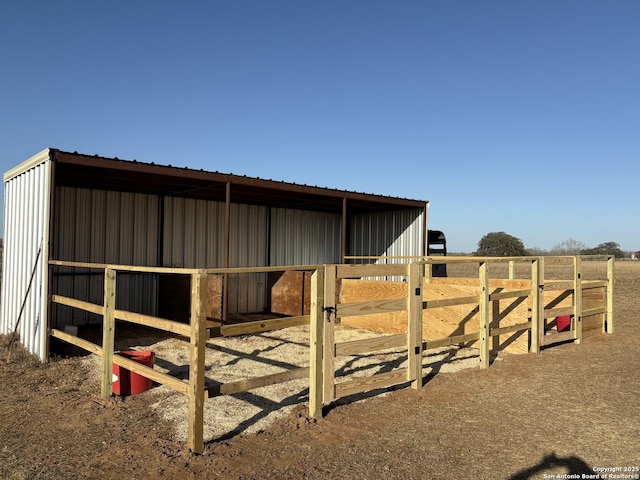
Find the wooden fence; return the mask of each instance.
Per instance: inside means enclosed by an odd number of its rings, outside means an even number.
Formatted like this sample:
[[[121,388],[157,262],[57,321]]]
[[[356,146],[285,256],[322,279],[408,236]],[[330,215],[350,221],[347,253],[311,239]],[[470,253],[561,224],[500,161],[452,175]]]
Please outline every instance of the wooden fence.
[[[222,395],[227,395],[301,378],[309,377],[309,415],[316,418],[322,416],[322,407],[342,397],[406,383],[417,389],[423,386],[422,359],[423,351],[458,344],[474,344],[478,346],[481,369],[489,366],[492,347],[500,347],[502,337],[527,333],[527,350],[538,353],[543,347],[567,340],[582,341],[584,317],[592,318],[589,327],[613,334],[613,257],[598,258],[606,262],[606,277],[599,280],[583,280],[583,257],[529,257],[507,258],[449,257],[392,259],[404,263],[210,269],[189,269],[145,267],[57,261],[50,261],[51,268],[61,266],[104,271],[104,300],[102,305],[55,294],[51,295],[50,302],[93,313],[102,317],[102,341],[99,345],[55,328],[50,329],[50,336],[77,346],[102,357],[101,393],[106,398],[112,393],[112,364],[118,365],[188,396],[188,448],[197,454],[203,451],[204,399]],[[285,271],[312,271],[309,314],[226,325],[207,318],[205,310],[208,277],[228,274],[280,272]],[[261,333],[301,325],[309,325],[310,366],[208,387],[205,383],[205,350],[207,341],[211,338]],[[184,323],[115,308],[117,272],[164,273],[187,275],[191,278],[190,320]],[[189,340],[189,376],[185,381],[114,353],[116,320],[142,325],[175,334]],[[372,353],[391,348],[406,351],[406,367],[362,378],[335,379],[335,362],[338,357]],[[350,324],[359,320],[371,321],[373,331],[380,325],[380,316],[387,320],[378,337],[339,343],[335,337],[336,323]],[[430,278],[432,264],[472,265],[477,269],[477,278]],[[463,326],[434,339],[430,325],[439,313],[448,319],[462,313]],[[572,267],[571,280],[545,280],[545,268],[551,265]],[[571,327],[567,332],[553,333],[554,318],[562,315],[573,315]],[[488,266],[497,264],[509,265],[507,279],[491,278]],[[527,275],[521,279],[515,279],[516,264],[525,264]],[[584,292],[594,292],[587,307],[583,303]],[[438,290],[443,286],[464,293],[455,295],[452,290]],[[384,331],[392,324],[397,331]]]

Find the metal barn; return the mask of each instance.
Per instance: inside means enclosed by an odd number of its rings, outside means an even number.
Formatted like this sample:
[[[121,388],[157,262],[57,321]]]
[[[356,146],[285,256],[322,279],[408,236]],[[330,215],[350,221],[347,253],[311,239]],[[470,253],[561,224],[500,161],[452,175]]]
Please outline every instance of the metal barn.
[[[103,293],[102,274],[50,266],[51,260],[162,267],[209,268],[303,265],[343,263],[348,256],[417,256],[426,255],[428,202],[226,174],[45,149],[4,174],[4,243],[0,333],[7,334],[17,329],[24,347],[44,361],[49,355],[48,331],[53,328],[101,322],[100,317],[48,301],[52,292],[100,303]],[[168,297],[179,294],[180,286],[173,277],[151,273],[123,275],[117,287],[123,308],[154,316],[162,314]],[[224,278],[222,318],[234,313],[265,311],[269,309],[268,280],[264,273]]]

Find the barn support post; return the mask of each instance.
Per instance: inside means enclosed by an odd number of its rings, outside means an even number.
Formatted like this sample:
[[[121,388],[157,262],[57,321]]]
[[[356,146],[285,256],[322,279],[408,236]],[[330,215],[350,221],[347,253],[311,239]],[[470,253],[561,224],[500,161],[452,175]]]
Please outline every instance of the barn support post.
[[[483,369],[489,367],[490,359],[490,341],[489,330],[490,326],[489,303],[489,287],[487,263],[484,261],[479,264],[480,293],[479,298],[479,331],[480,353],[480,365]]]
[[[326,404],[331,403],[335,398],[335,345],[336,297],[336,289],[337,265],[325,265],[324,299],[323,324],[324,335],[323,336],[323,368],[323,402]]]
[[[206,337],[204,300],[206,293],[206,274],[194,273],[191,277],[190,350],[189,385],[188,396],[188,448],[193,452],[199,454],[203,452],[204,444],[203,424],[204,418],[204,376]]]
[[[348,222],[347,197],[343,197],[342,202],[342,216],[341,239],[341,263],[346,263],[347,248],[347,244],[348,230],[349,229]]]
[[[407,309],[408,324],[407,333],[408,363],[408,380],[412,382],[412,388],[418,390],[422,387],[422,318],[423,290],[421,270],[421,265],[416,262],[412,262],[407,266],[408,282]]]
[[[582,258],[579,256],[574,256],[573,260],[574,274],[574,327],[575,343],[579,344],[581,343],[583,334],[582,329],[582,262]]]
[[[540,277],[541,272],[540,268],[541,258],[535,258],[531,264],[531,286],[530,317],[531,326],[530,333],[530,339],[529,343],[530,347],[529,351],[536,354],[540,352],[540,338],[541,316],[542,292]]]
[[[223,268],[230,268],[230,227],[231,219],[230,221],[231,211],[231,182],[230,180],[226,182],[225,191],[225,212],[224,235],[224,249]],[[228,317],[228,301],[229,279],[229,275],[226,271],[223,275],[223,284],[222,291],[223,289],[222,302],[222,322],[225,323]]]
[[[102,344],[103,356],[103,366],[101,388],[101,395],[104,399],[110,397],[112,393],[112,383],[114,346],[115,334],[115,307],[116,285],[116,271],[110,268],[106,268],[104,276],[104,299],[103,332]]]
[[[615,257],[611,255],[607,260],[607,278],[606,301],[606,314],[604,326],[604,331],[609,334],[614,334],[614,301],[613,303],[614,295],[614,265]]]
[[[320,267],[311,275],[311,297],[310,320],[310,356],[309,401],[309,416],[312,418],[322,418],[323,396],[323,347],[324,325],[324,283],[325,279],[324,268]]]

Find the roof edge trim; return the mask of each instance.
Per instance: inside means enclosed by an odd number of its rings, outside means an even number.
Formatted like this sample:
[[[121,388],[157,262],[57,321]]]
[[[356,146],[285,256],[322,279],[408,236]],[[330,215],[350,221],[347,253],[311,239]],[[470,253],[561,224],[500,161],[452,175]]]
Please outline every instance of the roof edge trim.
[[[16,166],[6,172],[5,173],[3,179],[5,183],[40,164],[50,161],[52,149],[46,147],[45,149],[37,153],[28,159]]]

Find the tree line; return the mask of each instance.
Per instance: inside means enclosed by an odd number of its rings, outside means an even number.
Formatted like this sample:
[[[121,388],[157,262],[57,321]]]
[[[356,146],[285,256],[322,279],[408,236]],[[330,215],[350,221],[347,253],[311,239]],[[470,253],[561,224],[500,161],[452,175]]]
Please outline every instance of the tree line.
[[[592,248],[587,247],[584,243],[573,239],[566,240],[555,246],[550,250],[546,251],[538,248],[526,248],[522,240],[505,232],[492,232],[483,236],[478,243],[478,248],[474,254],[478,256],[504,256],[563,255],[613,255],[617,258],[624,258],[630,255],[621,250],[619,243],[611,241],[600,244]]]

